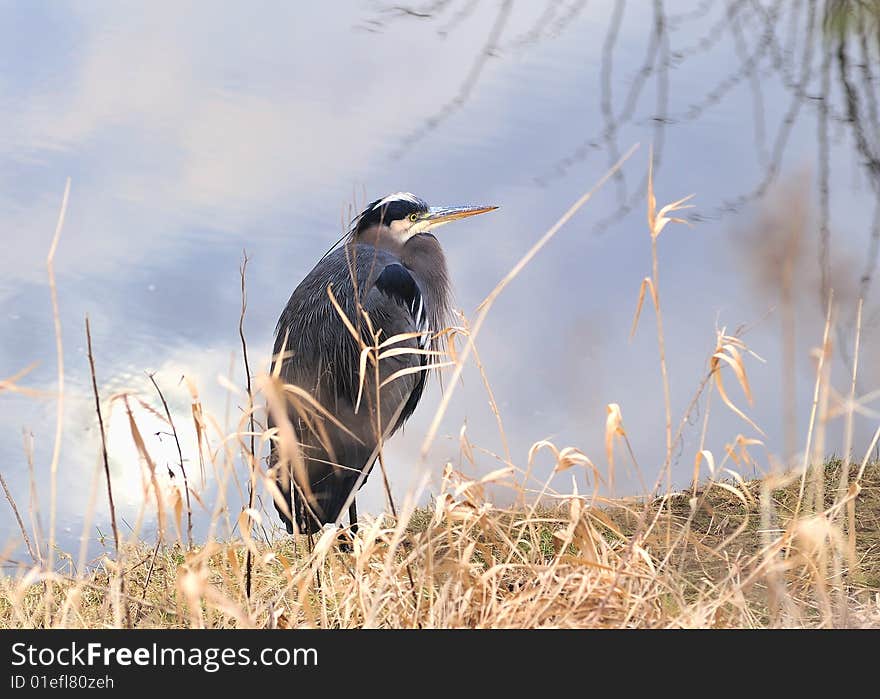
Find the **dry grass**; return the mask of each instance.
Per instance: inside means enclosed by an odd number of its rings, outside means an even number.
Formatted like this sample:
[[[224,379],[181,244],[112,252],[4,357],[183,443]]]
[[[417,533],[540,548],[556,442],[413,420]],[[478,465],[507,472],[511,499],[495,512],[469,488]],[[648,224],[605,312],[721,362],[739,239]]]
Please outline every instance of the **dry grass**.
[[[191,383],[193,425],[198,437],[198,452],[179,459],[210,466],[219,486],[213,504],[192,487],[166,489],[156,479],[156,466],[129,406],[144,399],[131,394],[109,399],[124,405],[143,474],[143,502],[130,535],[86,566],[50,546],[47,562],[36,530],[32,564],[10,565],[0,580],[0,627],[318,627],[322,628],[537,627],[667,627],[880,626],[880,465],[868,462],[880,430],[861,461],[822,463],[827,423],[840,416],[850,425],[859,404],[852,385],[837,393],[830,384],[832,306],[817,356],[816,387],[801,468],[786,472],[763,447],[763,433],[742,407],[752,401],[746,366],[755,358],[739,334],[716,328],[714,345],[686,412],[676,420],[672,415],[666,354],[676,351],[663,335],[657,250],[660,234],[686,199],[656,210],[652,181],[647,205],[652,268],[642,283],[633,331],[647,293],[655,313],[665,420],[664,458],[653,469],[656,479],[643,499],[607,500],[600,485],[613,482],[615,458],[626,458],[642,476],[627,434],[624,405],[608,405],[605,463],[600,466],[576,448],[536,442],[522,465],[506,454],[493,472],[475,478],[445,465],[441,484],[427,510],[414,507],[420,492],[395,505],[388,491],[390,514],[363,521],[349,553],[338,548],[338,531],[325,531],[317,540],[255,535],[269,526],[266,509],[255,509],[251,488],[260,492],[264,503],[279,496],[274,473],[259,457],[275,439],[282,457],[295,467],[302,458],[289,425],[264,431],[252,408],[243,410],[236,429],[224,432],[208,414]],[[503,436],[503,425],[475,346],[476,336],[497,295],[593,194],[590,190],[548,230],[478,308],[475,322],[451,331],[466,338],[463,350],[449,343],[452,378],[425,439],[422,457],[433,439],[465,360],[474,356]],[[241,392],[241,405],[268,407],[286,417],[285,399],[310,405],[315,421],[335,419],[298,387],[282,385],[277,373],[255,380],[256,392]],[[693,483],[684,493],[670,490],[672,453],[698,406],[703,416],[698,446],[693,453]],[[747,432],[713,448],[707,441],[712,392],[720,397],[720,408],[738,415]],[[206,543],[189,545],[190,496],[211,515]],[[540,451],[552,453],[556,463],[546,480],[536,479],[533,464]],[[235,535],[222,540],[216,533],[230,512],[240,508]],[[375,336],[375,346],[363,345],[361,376],[368,361],[379,362],[384,344]],[[139,534],[144,520],[158,519],[159,541],[144,542]],[[491,498],[506,488],[516,506],[497,508]],[[471,463],[474,447],[462,430],[462,463]],[[568,493],[550,487],[561,472],[572,477]],[[737,472],[752,468],[769,475],[746,483]],[[165,412],[149,409],[177,434],[167,403]],[[18,374],[0,384],[0,389],[21,390]],[[233,489],[242,464],[250,487]],[[9,496],[25,541],[25,520]]]
[[[239,540],[196,547],[132,545],[124,552],[127,601],[113,591],[119,573],[109,550],[85,578],[55,576],[56,608],[48,611],[54,625],[96,628],[114,626],[112,619],[126,616],[116,607],[127,606],[138,628],[293,626],[333,628],[380,627],[763,627],[771,625],[822,626],[840,619],[824,617],[821,599],[833,592],[827,580],[818,579],[816,547],[825,544],[803,520],[798,525],[791,519],[798,499],[797,480],[773,484],[773,478],[748,482],[735,489],[746,497],[746,506],[728,483],[672,495],[649,503],[615,501],[589,507],[582,497],[572,497],[554,508],[496,509],[482,498],[483,485],[449,470],[445,488],[431,508],[413,509],[405,526],[387,520],[364,526],[351,553],[340,552],[329,533],[319,540],[310,555],[303,540],[295,550],[292,539],[254,546],[254,594],[249,602],[245,594],[245,549]],[[880,463],[867,467],[858,501],[857,567],[844,574],[848,626],[880,625]],[[0,627],[39,626],[47,611],[43,585],[26,576],[0,581]],[[769,513],[782,538],[792,541],[792,556],[769,556],[763,541],[761,502],[764,488],[769,494]],[[783,580],[784,598],[773,601],[767,580],[776,574]],[[839,477],[840,461],[825,466],[829,483]],[[655,525],[637,535],[646,512]],[[408,563],[415,579],[415,596],[405,570]],[[671,525],[675,546],[667,546],[667,524]]]

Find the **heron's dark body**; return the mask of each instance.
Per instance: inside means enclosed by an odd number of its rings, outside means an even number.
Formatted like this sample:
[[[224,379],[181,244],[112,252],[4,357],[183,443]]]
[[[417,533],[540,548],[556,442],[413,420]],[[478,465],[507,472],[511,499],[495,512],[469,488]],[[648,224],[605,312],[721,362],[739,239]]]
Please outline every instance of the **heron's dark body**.
[[[306,410],[305,420],[294,403],[287,410],[303,455],[307,482],[289,488],[290,478],[277,479],[300,533],[315,533],[323,524],[336,522],[362,470],[370,467],[375,459],[379,432],[387,437],[402,426],[421,399],[427,371],[415,371],[392,381],[380,389],[377,421],[375,367],[368,363],[360,406],[355,410],[359,386],[360,344],[345,327],[327,292],[328,287],[354,326],[364,333],[366,344],[371,344],[365,322],[358,323],[358,301],[383,341],[396,335],[427,329],[436,332],[446,326],[448,282],[444,256],[433,234],[417,234],[401,245],[376,227],[363,233],[325,257],[295,289],[277,324],[274,356],[283,352],[281,380],[306,390],[350,432]],[[379,384],[397,371],[426,364],[426,355],[403,353],[379,361]],[[394,347],[419,348],[420,337],[398,342]],[[282,509],[277,507],[290,532],[294,528]],[[428,346],[435,347],[440,343],[435,338]],[[303,494],[310,491],[313,496],[304,500]],[[274,449],[272,463],[278,459]]]

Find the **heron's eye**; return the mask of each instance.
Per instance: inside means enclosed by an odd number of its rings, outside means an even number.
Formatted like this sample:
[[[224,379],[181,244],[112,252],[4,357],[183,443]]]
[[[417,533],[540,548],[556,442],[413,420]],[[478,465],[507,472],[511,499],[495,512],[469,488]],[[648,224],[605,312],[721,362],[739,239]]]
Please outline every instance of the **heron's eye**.
[[[418,214],[414,213],[408,217],[411,222],[416,222],[418,219]]]

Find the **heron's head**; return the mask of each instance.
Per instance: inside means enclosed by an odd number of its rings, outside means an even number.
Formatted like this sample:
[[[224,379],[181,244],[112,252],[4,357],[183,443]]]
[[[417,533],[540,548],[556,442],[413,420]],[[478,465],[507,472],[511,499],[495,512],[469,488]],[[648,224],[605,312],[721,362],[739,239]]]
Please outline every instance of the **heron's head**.
[[[398,192],[372,202],[366,208],[354,221],[352,229],[353,237],[357,240],[361,239],[374,244],[381,241],[402,246],[416,235],[430,232],[440,226],[461,219],[494,210],[499,207],[488,206],[429,207],[426,202],[410,193]]]

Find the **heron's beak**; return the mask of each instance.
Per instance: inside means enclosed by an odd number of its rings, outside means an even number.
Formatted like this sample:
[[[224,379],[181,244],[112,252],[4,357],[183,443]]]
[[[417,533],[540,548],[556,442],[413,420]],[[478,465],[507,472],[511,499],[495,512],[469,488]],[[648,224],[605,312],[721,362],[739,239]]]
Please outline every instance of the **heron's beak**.
[[[497,206],[461,206],[459,207],[432,207],[422,216],[422,220],[428,222],[431,228],[451,222],[456,220],[489,212],[497,209]]]

